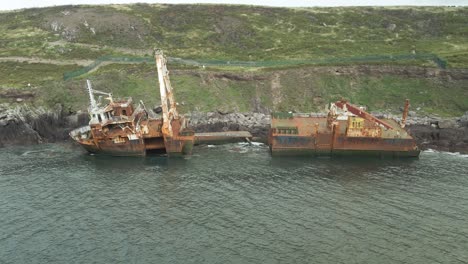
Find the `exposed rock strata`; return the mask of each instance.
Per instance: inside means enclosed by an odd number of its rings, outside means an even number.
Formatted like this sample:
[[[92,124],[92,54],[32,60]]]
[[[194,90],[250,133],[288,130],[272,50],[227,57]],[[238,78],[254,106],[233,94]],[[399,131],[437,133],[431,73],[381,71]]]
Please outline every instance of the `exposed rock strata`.
[[[190,122],[196,133],[197,132],[210,132],[233,131],[249,131],[253,136],[255,140],[265,142],[267,141],[268,132],[271,120],[270,115],[259,113],[228,113],[211,112],[207,113],[192,113],[190,116]]]
[[[50,111],[43,108],[33,108],[26,106],[19,106],[12,108],[7,105],[0,105],[0,147],[19,145],[29,145],[50,142],[62,141],[68,139],[68,132],[74,128],[85,124],[89,121],[86,113],[71,114],[65,114],[60,105]]]

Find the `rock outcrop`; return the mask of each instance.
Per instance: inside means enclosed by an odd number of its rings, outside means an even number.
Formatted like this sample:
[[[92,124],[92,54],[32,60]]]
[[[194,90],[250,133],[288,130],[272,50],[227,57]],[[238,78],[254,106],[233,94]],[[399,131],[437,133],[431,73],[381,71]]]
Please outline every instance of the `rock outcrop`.
[[[34,108],[26,105],[11,107],[8,105],[0,105],[0,147],[19,145],[29,145],[50,142],[62,141],[68,139],[68,132],[74,128],[88,123],[88,117],[86,113],[65,114],[61,106],[57,105],[54,109]]]
[[[449,118],[442,119],[432,118],[416,118],[412,120],[412,124],[408,126],[408,130],[416,140],[420,149],[433,149],[443,151],[466,153],[468,153],[468,111],[462,117],[449,119]]]
[[[249,131],[253,136],[256,141],[266,142],[271,120],[270,116],[262,113],[228,113],[214,112],[202,113],[196,112],[190,114],[190,123],[196,132],[210,132],[233,131]]]

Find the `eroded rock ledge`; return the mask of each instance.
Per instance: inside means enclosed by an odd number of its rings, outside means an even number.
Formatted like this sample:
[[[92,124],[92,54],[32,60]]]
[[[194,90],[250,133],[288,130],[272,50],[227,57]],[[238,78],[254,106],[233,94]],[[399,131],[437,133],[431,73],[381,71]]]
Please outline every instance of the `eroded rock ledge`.
[[[0,105],[0,147],[20,145],[32,145],[42,143],[55,142],[69,139],[68,132],[77,127],[87,124],[89,116],[85,113],[65,113],[59,104],[53,109],[35,108],[28,106],[19,106],[12,108],[4,105]]]

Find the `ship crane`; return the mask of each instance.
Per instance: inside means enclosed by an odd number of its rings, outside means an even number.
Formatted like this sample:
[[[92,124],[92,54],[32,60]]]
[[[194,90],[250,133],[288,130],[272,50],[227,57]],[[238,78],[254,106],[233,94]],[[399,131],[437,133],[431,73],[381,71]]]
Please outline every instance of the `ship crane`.
[[[353,114],[360,117],[370,121],[381,125],[388,129],[394,129],[391,125],[384,121],[377,118],[363,110],[349,103],[345,100],[340,100],[342,101],[338,101],[334,104],[341,109],[346,109]]]
[[[156,49],[155,52],[155,57],[157,68],[159,84],[161,100],[161,104],[163,117],[163,124],[162,129],[163,133],[173,137],[172,122],[174,120],[179,119],[179,115],[176,108],[176,103],[174,97],[173,90],[170,82],[169,75],[166,65],[167,60],[163,54],[162,50]]]

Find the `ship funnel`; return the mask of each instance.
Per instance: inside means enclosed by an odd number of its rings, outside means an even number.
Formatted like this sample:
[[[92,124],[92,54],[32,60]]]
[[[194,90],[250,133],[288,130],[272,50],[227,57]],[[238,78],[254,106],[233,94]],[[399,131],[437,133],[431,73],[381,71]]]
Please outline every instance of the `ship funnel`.
[[[406,99],[405,104],[404,110],[402,116],[402,118],[400,124],[401,128],[404,128],[406,124],[406,120],[408,115],[409,105],[410,107],[409,100],[410,99]]]

